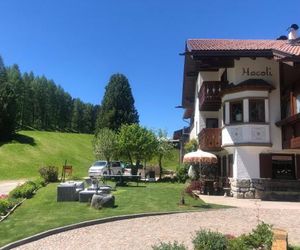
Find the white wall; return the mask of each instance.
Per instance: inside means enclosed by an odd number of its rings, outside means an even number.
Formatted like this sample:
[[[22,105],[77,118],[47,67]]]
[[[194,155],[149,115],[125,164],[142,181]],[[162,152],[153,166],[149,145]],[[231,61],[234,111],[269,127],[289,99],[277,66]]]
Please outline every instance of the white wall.
[[[247,58],[242,58],[239,60],[235,60],[235,67],[227,70],[228,81],[231,83],[238,84],[243,81],[250,79],[262,79],[273,85],[276,88],[270,92],[266,91],[245,91],[237,93],[234,93],[223,96],[222,102],[227,104],[226,117],[229,122],[229,108],[228,101],[235,99],[245,99],[251,97],[262,97],[267,98],[265,101],[266,111],[265,109],[266,122],[269,122],[269,125],[258,124],[258,125],[249,124],[230,126],[225,126],[222,130],[222,144],[230,144],[246,142],[257,143],[272,143],[272,148],[263,146],[233,146],[225,148],[228,153],[232,153],[234,161],[233,166],[233,177],[239,179],[258,178],[260,177],[259,154],[263,152],[267,152],[281,149],[281,129],[274,124],[281,119],[280,90],[279,63],[272,60],[261,58],[254,60]],[[248,109],[245,108],[245,113],[244,118],[248,116]],[[250,75],[244,73],[248,71]]]
[[[249,58],[242,58],[239,60],[235,60],[235,67],[233,68],[228,69],[227,73],[228,81],[231,83],[238,84],[243,81],[250,79],[262,79],[266,81],[271,84],[278,82],[279,78],[279,63],[265,58],[256,58],[256,60],[253,60]],[[249,71],[250,75],[246,74],[244,74],[244,71],[248,71],[249,68]],[[255,72],[259,74],[257,75],[251,75],[251,72]],[[266,68],[268,68],[268,72],[267,73]]]
[[[244,125],[235,125],[225,126],[222,130],[222,145],[225,146],[232,145],[240,143],[257,143],[255,144],[264,143],[270,143],[270,138],[269,125],[265,124],[266,125],[254,124],[246,124]]]
[[[266,81],[276,88],[270,92],[264,91],[245,91],[229,94],[222,97],[222,102],[227,101],[234,99],[244,98],[251,97],[268,97],[268,99],[265,104],[268,105],[269,109],[266,109],[266,117],[268,114],[266,121],[270,123],[270,138],[272,145],[272,150],[281,150],[282,146],[281,129],[274,124],[281,119],[280,89],[279,67],[279,63],[275,61],[264,58],[258,58],[254,60],[247,58],[242,58],[239,60],[235,60],[235,67],[231,69],[228,69],[227,76],[228,74],[228,81],[236,84],[249,79],[262,79]],[[249,75],[242,73],[246,71],[250,73],[255,72],[261,75]]]
[[[200,113],[199,106],[199,101],[198,94],[202,85],[203,81],[219,81],[220,77],[218,72],[199,72],[196,83],[195,94],[194,99],[195,97],[194,116],[194,121],[192,129],[190,133],[190,139],[197,139],[200,132],[205,126],[206,122],[206,118],[218,118],[218,112],[211,112],[201,111]]]

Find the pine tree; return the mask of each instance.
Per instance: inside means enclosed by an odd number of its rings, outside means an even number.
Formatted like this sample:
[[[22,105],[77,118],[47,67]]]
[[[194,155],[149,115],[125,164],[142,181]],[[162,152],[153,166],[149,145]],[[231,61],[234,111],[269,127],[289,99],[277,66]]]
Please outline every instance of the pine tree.
[[[0,139],[2,140],[6,140],[11,138],[15,131],[16,123],[15,121],[16,117],[16,98],[14,89],[11,83],[8,82],[7,73],[2,59],[0,55]]]
[[[11,84],[15,91],[16,99],[16,122],[18,127],[22,127],[24,118],[24,111],[25,97],[26,99],[25,92],[25,88],[24,84],[18,65],[15,64],[11,67],[7,68],[7,74],[8,82],[11,83]]]
[[[106,91],[99,110],[97,122],[97,129],[108,128],[118,132],[122,124],[133,124],[139,122],[139,118],[138,113],[134,105],[134,100],[131,89],[130,85],[127,78],[121,74],[115,74],[111,76],[108,84],[105,89]]]

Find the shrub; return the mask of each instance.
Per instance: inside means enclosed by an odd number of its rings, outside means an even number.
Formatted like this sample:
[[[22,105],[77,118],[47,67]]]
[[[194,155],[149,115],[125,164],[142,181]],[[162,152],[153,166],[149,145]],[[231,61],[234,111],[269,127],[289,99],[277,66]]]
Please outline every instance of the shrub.
[[[198,180],[196,181],[191,181],[191,183],[186,187],[185,192],[191,196],[193,196],[192,191],[194,190],[198,190],[200,191],[202,187],[202,183]]]
[[[10,203],[9,203],[8,199],[0,199],[0,215],[4,215],[8,212],[10,207]]]
[[[228,245],[228,249],[231,250],[249,250],[249,248],[246,244],[245,241],[245,237],[248,237],[243,235],[242,236],[235,238],[229,239]]]
[[[0,199],[0,215],[4,215],[8,213],[10,209],[14,207],[14,206],[19,202],[21,201],[19,199],[7,198],[4,198]]]
[[[182,166],[178,168],[177,167],[176,175],[178,179],[178,182],[185,183],[188,178],[189,178],[188,175],[188,168],[190,167],[186,166]]]
[[[193,240],[194,248],[196,250],[223,250],[227,249],[227,247],[228,241],[225,236],[218,232],[214,232],[205,230],[201,230],[196,232],[196,235]]]
[[[51,182],[57,182],[58,180],[58,168],[54,166],[50,166],[46,167],[41,167],[39,170],[39,172],[41,176],[45,181],[46,183]]]
[[[34,193],[37,188],[37,186],[34,182],[30,181],[28,181],[23,184],[18,186],[9,193],[9,196],[13,198],[30,198],[32,197]]]
[[[272,226],[263,222],[259,224],[258,224],[256,228],[248,235],[243,237],[243,239],[248,247],[252,249],[252,248],[257,249],[271,249],[272,245],[273,237]]]
[[[45,187],[46,185],[46,183],[44,179],[42,178],[38,178],[33,181],[36,185],[37,189],[42,188],[40,187]]]
[[[161,242],[160,244],[156,246],[152,246],[152,249],[155,250],[187,250],[187,249],[183,244],[179,244],[176,240],[174,243],[168,242],[170,243],[165,243]]]

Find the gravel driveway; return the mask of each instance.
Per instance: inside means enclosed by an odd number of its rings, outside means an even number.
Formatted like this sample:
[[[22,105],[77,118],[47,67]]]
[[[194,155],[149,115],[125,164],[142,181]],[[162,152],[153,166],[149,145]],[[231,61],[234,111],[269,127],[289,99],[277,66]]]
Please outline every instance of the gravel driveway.
[[[118,249],[122,250],[129,249],[152,249],[151,246],[160,242],[177,241],[182,242],[192,249],[192,243],[191,239],[194,232],[199,229],[204,228],[228,234],[238,235],[249,232],[257,225],[258,218],[277,227],[288,230],[289,236],[289,243],[296,245],[300,245],[300,206],[299,209],[258,208],[260,209],[240,207],[241,208],[233,208],[216,210],[212,210],[204,212],[195,212],[158,216],[132,219],[97,225],[69,231],[51,236],[22,246],[17,249],[96,249],[103,249],[107,250],[114,249]]]

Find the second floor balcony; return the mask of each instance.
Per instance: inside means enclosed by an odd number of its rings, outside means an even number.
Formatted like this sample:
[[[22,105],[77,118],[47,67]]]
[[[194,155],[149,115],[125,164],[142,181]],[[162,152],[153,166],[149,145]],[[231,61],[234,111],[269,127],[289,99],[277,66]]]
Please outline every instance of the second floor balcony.
[[[300,149],[300,113],[298,113],[298,114],[290,116],[276,123],[276,125],[281,126],[282,130],[282,145],[283,149]]]
[[[199,146],[201,150],[208,151],[219,151],[222,149],[221,146],[221,129],[219,128],[203,128],[199,134]]]
[[[221,82],[217,81],[204,81],[200,89],[199,94],[199,107],[201,111],[217,111],[220,109],[221,105],[221,99],[220,95],[221,87]]]

